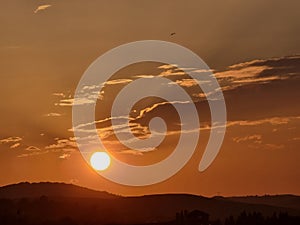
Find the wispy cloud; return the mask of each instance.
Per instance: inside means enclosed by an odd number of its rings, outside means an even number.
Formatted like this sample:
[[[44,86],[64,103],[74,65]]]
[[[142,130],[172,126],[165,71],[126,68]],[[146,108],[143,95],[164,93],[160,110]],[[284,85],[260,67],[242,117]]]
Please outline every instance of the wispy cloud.
[[[63,115],[59,113],[47,113],[49,114],[44,114],[45,117],[59,117]]]
[[[53,5],[47,4],[43,5],[41,5],[36,8],[34,12],[34,13],[38,13],[40,11],[45,10]]]
[[[24,150],[29,151],[40,151],[41,149],[35,146],[29,146]]]
[[[74,99],[61,99],[59,103],[55,103],[56,106],[72,106],[74,102]]]
[[[268,77],[253,78],[249,78],[240,80],[234,80],[233,83],[246,84],[253,84],[257,83],[262,84],[268,83],[272,81],[279,80],[283,80],[288,79],[288,77],[272,76]]]
[[[63,154],[59,156],[59,159],[66,159],[70,158],[71,154],[67,153],[63,153]]]
[[[273,58],[262,60],[254,60],[247,62],[236,64],[228,67],[228,70],[218,72],[214,74],[219,80],[221,84],[223,90],[231,90],[245,85],[256,84],[264,84],[280,80],[284,80],[294,78],[297,74],[299,77],[299,68],[300,56],[289,56],[287,57],[277,58]]]
[[[239,125],[240,126],[254,126],[264,124],[277,125],[281,125],[289,123],[292,120],[296,120],[300,119],[300,116],[291,116],[289,117],[272,117],[263,119],[255,120],[242,120],[232,121],[228,121],[227,124],[228,127],[233,126]]]
[[[262,135],[256,134],[255,135],[251,135],[242,137],[234,137],[233,140],[234,141],[237,143],[248,141],[253,141],[255,143],[261,143]]]
[[[124,154],[134,155],[138,156],[142,156],[143,154],[141,151],[128,149],[129,150],[124,150],[119,152],[119,153]]]
[[[274,144],[268,143],[264,144],[256,143],[257,144],[252,144],[248,145],[248,147],[256,149],[265,150],[275,150],[282,149],[286,146],[282,144]]]
[[[300,76],[299,71],[300,56],[287,56],[289,57],[275,58],[271,58],[263,60],[254,60],[229,66],[226,70],[215,72],[214,75],[217,78],[221,88],[224,91],[229,91],[248,85],[259,85],[266,84],[277,81],[291,79],[297,76]],[[164,76],[173,79],[175,83],[183,87],[190,88],[199,85],[199,83],[185,74],[184,72],[174,66],[170,65],[165,65],[157,68],[165,70],[157,76]],[[195,74],[199,75],[199,79],[201,80],[201,73],[214,72],[213,70],[207,71],[200,70],[195,68],[188,68],[189,71]],[[197,97],[199,93],[192,92],[191,95]],[[145,75],[143,76],[151,77],[151,75]],[[202,94],[200,98],[205,97]]]
[[[44,151],[38,147],[34,146],[29,146],[25,149],[25,153],[23,153],[17,156],[18,157],[22,158],[24,157],[35,156],[48,153],[48,151]]]
[[[196,86],[202,84],[207,84],[211,82],[207,80],[208,81],[200,81],[193,79],[182,79],[180,80],[176,80],[175,83],[183,87],[191,87]],[[171,82],[170,82],[169,84],[175,84]]]
[[[9,147],[12,149],[19,147],[21,144],[22,143],[16,143],[12,145]]]
[[[68,138],[70,139],[56,139],[56,143],[54,144],[49,145],[45,147],[45,149],[50,150],[57,150],[55,151],[59,150],[70,151],[74,151],[77,147],[75,140],[72,138]]]
[[[166,69],[164,70],[172,69],[176,69],[177,67],[177,65],[175,64],[165,64],[158,67],[160,69]]]
[[[180,80],[176,80],[176,84],[177,84],[184,87],[190,87],[198,85],[198,82],[196,80],[192,79],[184,79]]]
[[[12,143],[22,141],[22,138],[20,137],[7,137],[9,138],[1,139],[0,142],[1,144]]]
[[[214,74],[217,78],[222,79],[222,78],[233,79],[241,79],[254,77],[258,76],[261,72],[267,69],[268,69],[272,68],[268,66],[251,66],[251,64],[244,64],[249,66],[245,67],[236,67],[238,68],[232,67],[235,68],[230,70],[219,72]],[[230,68],[232,68],[231,66]]]
[[[19,157],[20,158],[33,156],[42,155],[48,153],[48,151],[31,151],[33,152],[25,153],[21,154],[16,157]]]
[[[165,71],[164,71],[159,74],[159,76],[165,77],[172,76],[180,76],[178,75],[183,76],[187,74],[185,72],[178,69],[169,69]]]
[[[55,106],[71,107],[75,105],[93,104],[97,99],[102,99],[103,97],[104,92],[105,91],[101,90],[99,95],[99,89],[100,89],[104,86],[102,85],[85,85],[81,90],[79,93],[79,97],[78,95],[75,99],[72,95],[68,95],[68,96],[62,93],[54,93],[53,95],[60,97],[59,102],[54,103]]]
[[[132,79],[116,79],[114,80],[107,81],[103,84],[106,85],[113,85],[120,84],[124,84],[132,82]]]
[[[282,144],[265,144],[263,147],[266,149],[272,150],[283,149],[284,147],[284,145]]]
[[[66,97],[64,93],[56,92],[52,94],[54,96],[61,97],[65,98],[63,97]]]
[[[90,96],[86,98],[84,97],[80,98],[76,98],[76,102],[74,98],[64,99],[61,100],[57,103],[55,103],[55,106],[62,106],[71,107],[75,105],[94,104],[94,100],[90,99],[93,97],[91,96]]]
[[[150,79],[156,77],[153,75],[147,75],[143,74],[145,75],[136,75],[135,78],[146,78]]]
[[[166,105],[181,104],[187,104],[192,102],[189,101],[175,101],[171,102],[162,102],[156,103],[151,106],[145,108],[141,110],[140,111],[139,115],[134,119],[139,119],[145,116],[145,114],[146,114],[152,111],[156,108],[160,106]]]
[[[299,74],[295,68],[300,59],[300,57],[286,57],[284,58],[262,60],[255,60],[244,63],[233,65],[227,68],[227,70],[215,73],[218,80],[223,91],[229,92],[240,87],[245,87],[241,93],[247,93],[255,85],[263,85],[279,81],[280,84],[285,83],[287,79],[295,79]],[[199,83],[184,74],[180,71],[168,66],[159,68],[166,70],[155,75],[135,75],[129,79],[119,79],[108,81],[103,84],[83,87],[83,93],[92,94],[92,100],[85,96],[82,100],[77,102],[79,104],[86,104],[94,101],[95,96],[100,87],[121,84],[125,84],[133,81],[137,78],[152,78],[156,76],[168,76],[175,83],[185,88],[192,97],[204,98],[205,94],[193,87]],[[280,117],[278,113],[263,113],[254,119],[253,117],[246,115],[241,111],[238,116],[231,114],[230,119],[227,123],[227,128],[239,128],[243,129],[250,126],[264,127],[271,126],[271,130],[300,119],[300,116],[284,116]],[[130,114],[129,122],[130,131],[136,136],[140,138],[147,138],[150,132],[148,126],[143,124],[145,118],[152,115],[151,111],[159,115],[166,113],[169,108],[168,105],[175,104],[195,104],[195,98],[193,103],[189,101],[185,102],[166,102],[164,99],[157,103],[149,103],[141,109],[136,108],[134,113]],[[116,133],[128,132],[127,116],[123,116],[119,118],[107,118],[85,124],[79,124],[76,128],[83,132],[87,132],[86,139],[87,141],[95,139],[89,133],[96,124],[98,128],[98,136],[108,144],[115,144],[111,142],[114,138]],[[255,146],[259,144],[262,149],[277,149],[282,148],[282,145],[278,145],[262,143],[262,137],[259,133],[252,135],[248,135],[235,137],[231,137],[235,143],[255,144]],[[168,131],[165,135],[176,135],[183,133],[198,132],[200,130],[210,131],[211,127],[209,120],[204,111],[202,119],[206,121],[201,122],[201,127],[194,130],[187,130],[183,131],[179,130],[179,126],[168,126]],[[48,146],[45,149],[56,151],[61,151],[65,148],[76,149],[74,143],[65,140],[61,140],[56,143]],[[74,98],[58,93],[55,95],[64,98],[56,105],[63,106],[73,106]],[[142,155],[142,152],[130,151],[123,148],[118,152],[126,154]],[[124,123],[119,123],[115,130],[112,129],[111,122],[112,119],[124,120]],[[281,60],[286,60],[286,66],[282,65]],[[200,100],[200,104],[196,107],[202,107]],[[229,100],[231,96],[227,93]],[[159,136],[165,134],[155,134]],[[127,140],[128,143],[133,140]]]

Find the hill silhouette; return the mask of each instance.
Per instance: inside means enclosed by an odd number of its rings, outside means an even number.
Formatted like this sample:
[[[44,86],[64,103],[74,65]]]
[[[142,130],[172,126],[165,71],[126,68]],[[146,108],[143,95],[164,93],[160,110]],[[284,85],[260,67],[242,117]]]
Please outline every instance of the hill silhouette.
[[[35,183],[21,182],[23,183],[14,184],[0,187],[0,198],[8,198],[12,199],[25,198],[38,198],[42,196],[55,197],[83,198],[101,198],[108,199],[115,198],[118,196],[102,191],[97,191],[82,187],[77,186],[72,184],[58,183],[43,182],[39,183]]]
[[[200,210],[209,214],[211,219],[215,220],[219,219],[224,220],[231,215],[237,217],[244,212],[259,212],[264,216],[271,216],[275,213],[283,212],[293,216],[300,216],[300,196],[281,196],[243,197],[217,197],[209,198],[200,196],[185,194],[167,194],[151,195],[135,197],[126,197],[118,196],[105,192],[92,190],[70,184],[56,183],[21,183],[5,186],[0,188],[0,218],[21,218],[33,221],[37,224],[42,221],[47,220],[59,221],[63,218],[67,218],[72,221],[82,221],[76,224],[126,224],[165,223],[174,219],[177,212]]]
[[[257,204],[261,204],[275,206],[283,207],[300,210],[300,198],[299,196],[284,194],[286,195],[271,195],[257,196],[237,197],[231,197],[225,198],[231,201],[244,202],[244,203]]]

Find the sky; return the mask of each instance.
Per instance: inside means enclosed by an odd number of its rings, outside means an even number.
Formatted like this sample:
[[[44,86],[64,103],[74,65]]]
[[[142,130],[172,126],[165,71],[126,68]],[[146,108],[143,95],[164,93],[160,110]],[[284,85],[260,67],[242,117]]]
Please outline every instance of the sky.
[[[35,182],[46,181],[65,182],[123,195],[138,195],[158,193],[188,193],[209,196],[255,195],[292,193],[299,195],[300,175],[299,165],[300,155],[300,107],[297,103],[300,96],[300,88],[299,1],[256,0],[252,1],[178,1],[146,1],[142,0],[106,1],[61,0],[57,1],[19,0],[2,0],[0,11],[0,57],[1,61],[0,74],[1,95],[0,114],[0,186],[24,181]],[[109,50],[122,44],[139,40],[162,40],[176,43],[188,48],[200,56],[212,70],[222,89],[227,107],[227,122],[225,138],[219,154],[208,169],[200,173],[197,168],[210,135],[210,112],[205,96],[189,76],[178,68],[153,62],[134,64],[120,70],[106,82],[97,101],[95,121],[99,136],[112,155],[122,161],[135,165],[147,165],[160,161],[172,153],[180,135],[179,117],[174,107],[163,99],[149,97],[137,103],[131,113],[131,130],[139,138],[149,138],[148,122],[155,116],[160,116],[166,121],[168,132],[162,143],[155,149],[142,152],[127,148],[118,141],[111,127],[110,115],[112,103],[119,91],[138,78],[159,76],[167,78],[174,82],[168,87],[155,87],[166,92],[173,85],[179,85],[191,96],[193,101],[185,104],[194,104],[199,112],[200,126],[200,138],[194,155],[184,168],[171,178],[161,183],[144,187],[129,187],[113,183],[98,175],[83,159],[76,144],[72,126],[72,105],[76,87],[83,73],[95,59]]]

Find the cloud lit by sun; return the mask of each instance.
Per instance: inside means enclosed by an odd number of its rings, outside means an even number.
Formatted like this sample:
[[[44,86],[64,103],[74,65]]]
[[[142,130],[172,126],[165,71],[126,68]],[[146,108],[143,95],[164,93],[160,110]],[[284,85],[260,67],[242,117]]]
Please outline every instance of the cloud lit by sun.
[[[35,13],[40,12],[38,11],[44,10],[52,6],[48,4],[44,5],[41,5],[36,8],[34,12]]]
[[[46,1],[13,1],[7,0],[0,9],[2,34],[0,38],[1,75],[0,142],[1,186],[22,181],[34,182],[41,181],[68,182],[73,179],[78,180],[76,184],[125,195],[157,193],[176,192],[212,196],[221,191],[223,195],[238,195],[291,193],[300,194],[299,164],[300,156],[300,106],[299,102],[300,72],[299,18],[299,1],[257,1],[217,1],[189,1],[189,5],[182,1],[131,1],[118,4],[112,1],[88,1]],[[90,107],[96,98],[94,119],[76,124],[76,128],[86,135],[84,141],[91,146],[86,163],[79,150],[72,122],[72,109],[74,105],[76,86],[88,67],[97,57],[122,44],[143,39],[153,39],[176,43],[190,49],[206,62],[211,70],[189,67],[180,69],[175,63],[171,65],[152,62],[137,63],[119,70],[104,82],[84,84],[83,91],[91,94],[86,98],[75,99],[79,107]],[[134,166],[145,166],[160,162],[171,155],[180,139],[180,134],[191,135],[200,130],[199,141],[195,154],[184,169],[173,178],[153,188],[131,189],[114,184],[97,175],[115,173],[115,160]],[[183,71],[190,71],[202,77],[209,72],[214,74],[223,92],[227,110],[227,132],[218,158],[206,173],[197,173],[197,167],[208,142],[211,129],[211,115],[207,98],[213,98],[214,92],[205,94],[196,81]],[[192,101],[168,101],[162,98],[147,97],[138,101],[130,110],[129,116],[122,113],[123,108],[115,108],[120,112],[117,116],[111,113],[114,100],[121,91],[140,78],[151,80],[155,78],[171,80],[168,84],[153,87],[159,94],[166,93],[175,96],[174,88],[178,86],[190,96]],[[193,103],[198,112],[200,124],[199,128],[181,131],[182,124],[173,104],[183,109]],[[155,117],[162,117],[166,124],[166,134],[149,129],[149,121]],[[151,135],[157,139],[164,138],[159,146],[154,147],[152,142],[146,142]],[[118,137],[127,135],[128,131],[134,135],[121,143]],[[98,138],[104,146],[97,146],[93,140]],[[117,60],[113,60],[106,65],[114,67]],[[105,146],[109,151],[102,153]],[[113,122],[119,126],[113,129]],[[137,149],[127,147],[135,145]],[[97,73],[100,78],[104,73]],[[91,132],[96,127],[97,133]],[[143,89],[139,94],[144,95]],[[170,36],[175,31],[176,35]]]

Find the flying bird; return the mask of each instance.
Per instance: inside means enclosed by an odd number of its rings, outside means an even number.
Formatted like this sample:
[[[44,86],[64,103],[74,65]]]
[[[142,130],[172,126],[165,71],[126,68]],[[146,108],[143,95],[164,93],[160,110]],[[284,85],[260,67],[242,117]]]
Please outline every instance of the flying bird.
[[[176,34],[177,33],[173,32],[169,35],[172,36]]]

